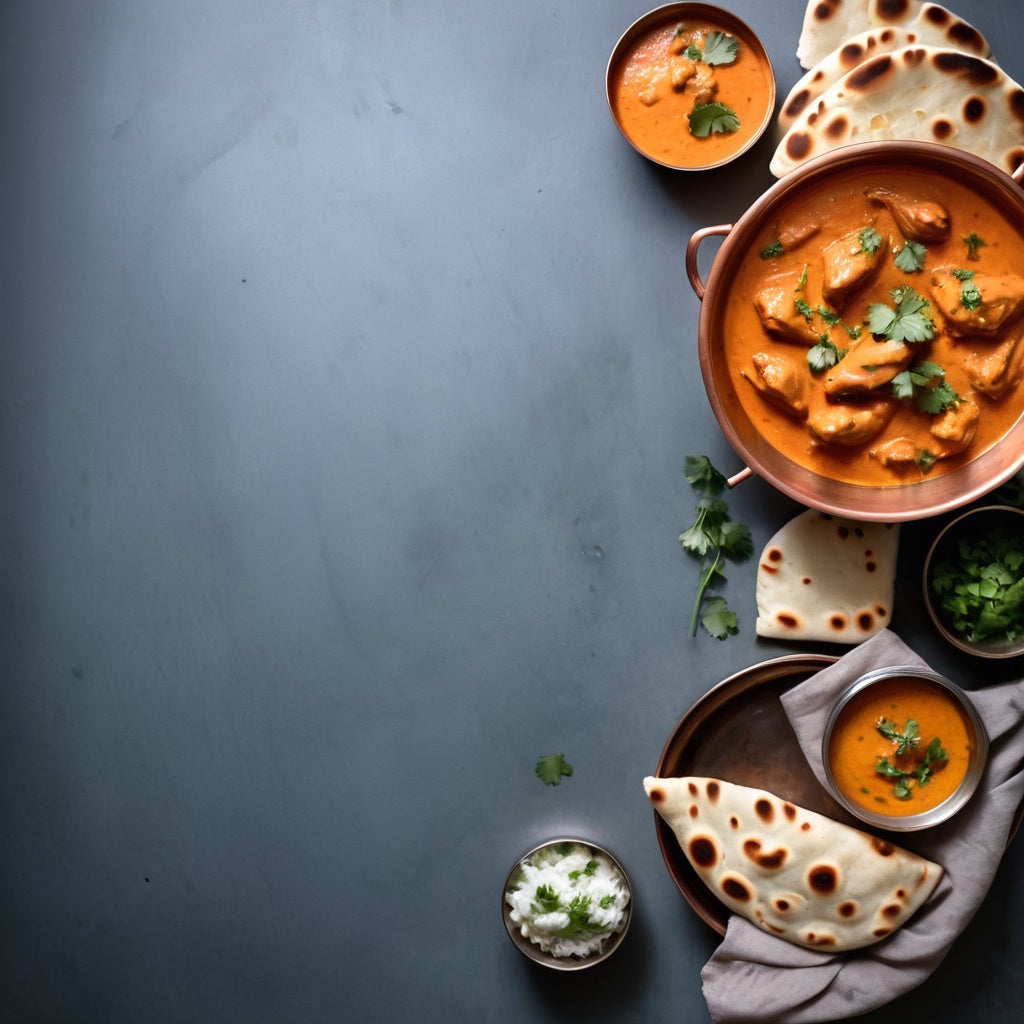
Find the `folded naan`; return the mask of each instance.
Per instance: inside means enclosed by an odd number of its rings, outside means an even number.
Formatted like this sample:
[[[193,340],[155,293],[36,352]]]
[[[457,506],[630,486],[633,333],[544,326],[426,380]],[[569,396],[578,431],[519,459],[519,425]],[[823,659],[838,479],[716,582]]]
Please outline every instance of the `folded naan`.
[[[796,55],[802,67],[810,69],[851,38],[870,29],[890,27],[901,27],[943,37],[940,45],[952,47],[982,57],[990,57],[991,51],[988,43],[977,29],[941,5],[920,0],[808,0]]]
[[[867,946],[887,937],[910,918],[931,894],[944,872],[940,866],[895,845],[764,791],[709,778],[646,778],[643,783],[650,801],[674,833],[689,862],[711,891],[729,908],[770,933],[795,944],[825,952],[841,952]]]
[[[806,510],[787,522],[767,543],[759,559],[755,593],[758,614],[754,630],[761,636],[779,639],[857,644],[891,624],[899,535],[898,524],[868,523],[830,515],[816,510]]]
[[[848,144],[892,139],[936,142],[976,154],[1011,174],[1024,159],[1024,89],[992,62],[951,49],[922,46],[913,46],[871,57],[840,78],[800,114],[779,143],[769,168],[779,178],[808,160]]]
[[[977,53],[973,38],[966,38],[963,43],[943,25],[919,18],[909,27],[890,26],[868,30],[848,38],[805,73],[789,92],[780,107],[777,122],[780,135],[789,129],[803,111],[809,108],[825,91],[846,74],[868,59],[913,45],[925,45],[956,50],[984,57],[985,53]]]

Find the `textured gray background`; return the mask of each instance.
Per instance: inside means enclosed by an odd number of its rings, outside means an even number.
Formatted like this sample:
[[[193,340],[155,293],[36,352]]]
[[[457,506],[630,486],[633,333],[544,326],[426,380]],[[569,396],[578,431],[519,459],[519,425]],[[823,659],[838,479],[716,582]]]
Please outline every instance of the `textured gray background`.
[[[2,559],[0,593],[0,1017],[10,1022],[705,1021],[698,973],[717,940],[677,894],[664,867],[641,786],[678,716],[716,680],[791,648],[754,639],[753,562],[728,573],[743,632],[725,644],[687,633],[696,569],[676,545],[694,501],[680,469],[687,453],[706,452],[729,473],[741,468],[718,432],[700,383],[694,342],[699,305],[683,275],[683,246],[696,227],[733,221],[769,185],[767,140],[729,169],[685,177],[646,164],[620,137],[607,112],[603,74],[612,45],[645,4],[482,0],[6,0],[0,7],[0,207]],[[519,957],[500,924],[500,885],[510,864],[531,843],[568,830],[602,840],[621,856],[635,883],[635,922],[623,951],[596,974],[549,977]],[[1017,1019],[1023,1004],[1024,843],[1017,841],[977,919],[930,984],[866,1021]],[[938,667],[975,686],[1012,671],[960,660],[935,643],[918,604],[918,558],[936,523],[905,527],[896,629]],[[804,9],[800,0],[739,0],[729,5],[765,37],[783,95],[800,73],[793,55]],[[1024,28],[1013,4],[963,0],[956,7],[995,41],[1001,62],[1020,79]],[[755,479],[729,499],[760,545],[797,507]],[[576,772],[557,789],[532,774],[537,755],[562,750]]]

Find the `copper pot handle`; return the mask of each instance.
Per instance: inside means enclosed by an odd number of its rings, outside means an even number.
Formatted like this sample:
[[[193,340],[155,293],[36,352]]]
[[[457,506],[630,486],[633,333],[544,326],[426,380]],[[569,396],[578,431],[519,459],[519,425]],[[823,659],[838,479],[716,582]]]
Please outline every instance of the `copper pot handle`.
[[[1024,185],[1024,162],[1023,162],[1017,166],[1012,173],[1011,176],[1019,185]]]
[[[702,241],[709,236],[720,235],[727,235],[733,228],[733,224],[725,224],[698,229],[691,237],[687,245],[685,259],[686,273],[692,288],[699,299],[703,299],[705,291],[705,284],[700,276],[697,261],[697,251]]]

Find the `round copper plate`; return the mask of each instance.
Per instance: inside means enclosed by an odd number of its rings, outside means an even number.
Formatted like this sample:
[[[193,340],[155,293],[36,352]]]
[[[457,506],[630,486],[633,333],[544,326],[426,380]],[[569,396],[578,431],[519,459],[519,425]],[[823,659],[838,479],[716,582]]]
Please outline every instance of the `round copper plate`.
[[[763,788],[798,805],[854,825],[854,820],[831,798],[809,768],[779,700],[779,695],[837,660],[830,655],[794,655],[763,662],[723,680],[702,696],[678,722],[663,749],[656,773],[658,777],[703,776],[720,778],[737,784]],[[726,907],[712,894],[686,858],[673,832],[655,811],[658,841],[669,872],[680,891],[700,917],[723,936],[729,913]]]

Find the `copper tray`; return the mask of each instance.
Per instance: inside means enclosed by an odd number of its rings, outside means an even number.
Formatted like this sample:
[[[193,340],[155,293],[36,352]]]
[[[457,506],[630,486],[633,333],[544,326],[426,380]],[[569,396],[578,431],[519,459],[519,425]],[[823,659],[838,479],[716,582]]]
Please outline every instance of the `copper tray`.
[[[662,752],[656,773],[660,778],[692,775],[722,778],[737,784],[763,788],[796,804],[853,825],[855,821],[828,794],[808,766],[778,696],[838,659],[829,655],[793,655],[770,660],[741,671],[715,685],[688,710],[674,728]],[[672,879],[698,915],[721,935],[725,933],[729,910],[711,893],[686,858],[673,832],[655,811],[658,842]]]

